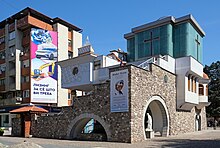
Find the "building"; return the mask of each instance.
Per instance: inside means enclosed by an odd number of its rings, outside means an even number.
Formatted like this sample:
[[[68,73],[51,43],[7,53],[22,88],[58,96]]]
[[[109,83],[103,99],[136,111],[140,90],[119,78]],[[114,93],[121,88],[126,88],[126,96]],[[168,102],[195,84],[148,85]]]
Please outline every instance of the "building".
[[[205,33],[199,25],[192,15],[188,15],[178,18],[174,18],[173,16],[165,17],[161,18],[156,21],[149,23],[133,28],[131,32],[124,35],[127,40],[128,60],[131,61],[135,61],[143,59],[147,57],[158,55],[169,55],[175,58],[183,57],[187,56],[191,56],[202,64],[202,52],[203,44],[202,40],[205,35]]]
[[[208,86],[209,80],[206,79],[206,74],[203,73],[202,57],[203,43],[203,38],[205,35],[205,33],[199,25],[192,15],[187,15],[179,18],[175,18],[171,16],[159,19],[159,20],[143,25],[133,28],[131,32],[124,35],[127,41],[128,57],[128,61],[132,62],[135,64],[141,64],[141,62],[145,63],[146,59],[153,57],[150,61],[155,63],[161,67],[177,75],[177,109],[186,110],[190,110],[196,105],[200,105],[199,109],[208,104]]]
[[[0,127],[10,127],[11,123],[11,115],[9,113],[10,110],[29,104],[34,104],[52,110],[56,107],[67,106],[71,104],[72,100],[71,90],[61,88],[60,69],[54,62],[59,61],[74,57],[78,55],[78,47],[82,47],[82,29],[65,21],[58,17],[54,18],[49,17],[31,8],[28,7],[0,22]],[[48,82],[44,81],[48,80]]]
[[[205,34],[191,14],[180,18],[166,17],[158,20],[132,29],[131,33],[125,34],[127,41],[128,48],[127,63],[122,63],[122,59],[117,62],[117,58],[115,57],[117,50],[113,50],[109,57],[111,60],[107,60],[105,56],[98,56],[94,54],[91,46],[85,46],[79,49],[80,55],[77,57],[58,62],[62,70],[62,87],[67,89],[76,90],[82,90],[85,94],[74,99],[72,107],[64,107],[62,111],[56,116],[48,114],[40,117],[36,119],[32,118],[31,134],[37,137],[88,140],[102,140],[133,143],[157,136],[166,136],[197,131],[206,129],[207,125],[205,106],[209,105],[208,99],[207,86],[209,79],[203,71],[202,58],[202,39]],[[14,124],[11,132],[15,135],[20,135],[21,122],[20,118],[13,118]],[[87,123],[93,119],[95,122],[94,127],[89,134],[84,134],[84,130]],[[118,55],[125,53],[118,51]],[[84,51],[82,55],[80,51]],[[115,64],[112,60],[116,61]]]

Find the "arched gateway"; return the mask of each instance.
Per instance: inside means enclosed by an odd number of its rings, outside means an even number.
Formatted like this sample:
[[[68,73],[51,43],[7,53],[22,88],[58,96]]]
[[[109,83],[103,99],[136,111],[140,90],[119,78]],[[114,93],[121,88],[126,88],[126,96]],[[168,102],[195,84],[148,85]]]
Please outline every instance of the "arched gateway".
[[[71,122],[68,127],[67,134],[67,139],[74,139],[78,138],[79,134],[80,134],[87,123],[92,119],[93,119],[100,125],[103,130],[102,131],[103,136],[104,134],[104,138],[107,138],[103,141],[109,140],[110,138],[110,132],[109,127],[99,116],[92,114],[91,114],[86,113],[82,114],[74,118]],[[102,139],[101,139],[102,141],[104,140]],[[93,140],[95,140],[94,138]]]
[[[153,96],[148,100],[146,105],[144,109],[143,118],[144,135],[146,140],[146,135],[147,121],[147,112],[152,118],[152,130],[153,130],[155,134],[165,137],[169,135],[169,117],[167,107],[163,99],[159,96]]]

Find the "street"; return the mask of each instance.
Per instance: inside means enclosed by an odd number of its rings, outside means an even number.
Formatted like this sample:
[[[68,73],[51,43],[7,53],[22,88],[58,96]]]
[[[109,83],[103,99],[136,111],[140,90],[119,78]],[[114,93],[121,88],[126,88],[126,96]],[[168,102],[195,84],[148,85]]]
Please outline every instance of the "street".
[[[207,148],[205,147],[213,148],[211,147],[216,148],[220,147],[220,129],[216,130],[211,129],[192,133],[183,134],[175,136],[163,137],[157,137],[150,140],[147,140],[143,142],[140,142],[132,144],[125,143],[103,142],[79,141],[67,140],[48,139],[38,138],[29,138],[9,137],[5,137],[7,136],[0,137],[0,143],[7,145],[19,144],[25,141],[32,143],[36,143],[45,148],[71,148],[69,147],[76,148],[144,148],[161,147],[165,148],[165,147],[186,148],[192,147]]]

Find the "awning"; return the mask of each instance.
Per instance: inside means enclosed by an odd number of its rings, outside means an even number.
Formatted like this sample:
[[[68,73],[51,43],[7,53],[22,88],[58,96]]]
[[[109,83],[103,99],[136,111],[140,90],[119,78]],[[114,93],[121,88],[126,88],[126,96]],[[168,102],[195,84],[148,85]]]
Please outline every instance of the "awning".
[[[23,113],[27,112],[34,113],[47,113],[48,111],[42,108],[38,107],[34,105],[30,105],[32,106],[26,106],[16,109],[15,109],[9,112],[12,113]]]

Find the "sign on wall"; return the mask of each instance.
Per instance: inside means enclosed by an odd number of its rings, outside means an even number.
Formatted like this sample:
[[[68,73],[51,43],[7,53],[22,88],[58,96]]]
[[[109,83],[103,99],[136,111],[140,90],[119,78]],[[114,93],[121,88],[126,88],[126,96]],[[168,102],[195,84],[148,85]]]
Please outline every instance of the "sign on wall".
[[[31,102],[50,103],[57,103],[57,66],[55,63],[57,60],[57,32],[39,29],[36,29],[32,28],[31,31],[31,46],[30,50],[31,58]]]
[[[111,77],[110,92],[111,92],[110,97],[110,106],[111,112],[127,112],[129,110],[128,99],[128,69],[114,72],[111,73]]]

